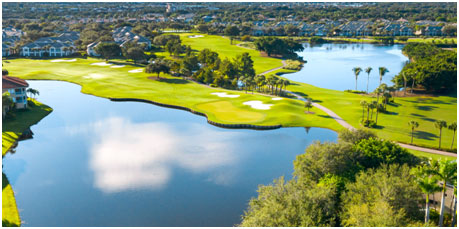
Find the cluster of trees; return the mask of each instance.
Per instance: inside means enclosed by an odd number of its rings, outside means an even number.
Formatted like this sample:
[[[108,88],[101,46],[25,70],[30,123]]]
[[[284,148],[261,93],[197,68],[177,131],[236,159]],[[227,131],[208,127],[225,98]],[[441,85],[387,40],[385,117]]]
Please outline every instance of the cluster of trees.
[[[117,43],[111,42],[101,42],[95,49],[96,52],[102,56],[106,60],[122,56],[127,59],[131,60],[136,64],[140,61],[146,62],[147,59],[156,57],[153,55],[146,55],[144,51],[144,45],[133,42],[125,43],[121,48]]]
[[[340,133],[338,143],[324,143],[316,142],[308,147],[305,154],[299,155],[294,162],[294,169],[293,178],[286,182],[282,176],[271,185],[259,187],[258,196],[250,201],[248,210],[244,213],[241,226],[259,227],[263,226],[276,227],[280,226],[287,227],[294,226],[311,227],[326,226],[330,227],[343,226],[371,227],[419,226],[423,226],[422,201],[423,186],[419,184],[419,177],[413,172],[421,163],[422,159],[415,157],[396,144],[389,141],[377,139],[373,133],[363,130],[350,131],[346,130]],[[443,181],[455,185],[456,167],[456,161],[441,161],[429,171]]]
[[[285,57],[292,56],[296,56],[295,52],[299,52],[304,50],[304,48],[302,44],[298,42],[291,39],[284,39],[273,37],[263,37],[261,38],[256,40],[254,43],[257,50],[265,52],[269,57],[273,54],[275,55],[279,55]]]
[[[421,43],[412,43],[407,45],[403,48],[403,52],[409,56],[410,62],[405,65],[401,72],[392,79],[393,82],[400,87],[404,88],[406,94],[407,85],[411,85],[411,93],[414,87],[419,86],[430,92],[439,93],[444,93],[455,92],[457,89],[457,53],[453,51],[444,50],[431,44]]]

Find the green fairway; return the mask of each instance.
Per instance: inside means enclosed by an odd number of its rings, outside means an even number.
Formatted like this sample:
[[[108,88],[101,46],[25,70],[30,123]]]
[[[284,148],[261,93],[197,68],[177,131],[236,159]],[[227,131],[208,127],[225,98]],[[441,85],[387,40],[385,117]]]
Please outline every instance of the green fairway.
[[[197,50],[201,50],[207,48],[211,50],[219,53],[219,57],[223,59],[227,57],[231,59],[245,52],[248,52],[252,58],[254,62],[254,67],[257,74],[261,73],[274,68],[282,66],[282,60],[273,58],[262,57],[258,51],[241,47],[235,45],[239,41],[234,40],[232,45],[230,45],[230,39],[215,35],[199,34],[195,34],[189,33],[187,34],[179,34],[184,45],[190,45],[193,49]],[[190,38],[188,37],[194,35],[201,35],[205,37]]]
[[[444,120],[449,124],[457,119],[457,97],[439,96],[437,97],[415,97],[395,98],[395,103],[387,106],[388,114],[380,113],[378,117],[378,124],[380,127],[371,129],[377,133],[379,137],[405,143],[410,143],[411,137],[411,130],[408,125],[409,120],[415,120],[419,123],[419,127],[415,131],[415,136],[413,144],[433,148],[438,148],[439,130],[435,128],[434,124],[435,120]],[[362,117],[362,107],[359,105],[361,100],[371,101],[377,98],[364,95],[360,95],[341,91],[319,88],[308,84],[295,82],[294,85],[289,86],[289,90],[300,94],[302,93],[310,97],[317,102],[332,110],[342,118],[356,128],[360,127],[359,121]],[[442,131],[442,149],[449,149],[452,141],[453,132],[445,128]],[[271,73],[286,72],[282,69]],[[457,142],[455,141],[453,148],[457,148]]]
[[[15,112],[15,118],[2,121],[2,156],[4,156],[8,150],[16,141],[22,133],[24,131],[31,126],[39,122],[43,118],[49,114],[52,110],[51,108],[37,101],[32,100],[34,104],[25,110],[19,110]]]
[[[61,80],[76,83],[82,85],[82,92],[106,98],[131,98],[144,99],[167,104],[187,107],[199,112],[205,113],[211,121],[226,124],[281,125],[286,127],[297,126],[307,126],[322,127],[335,130],[342,128],[325,113],[319,110],[311,109],[316,114],[305,114],[306,109],[302,102],[292,99],[272,100],[271,96],[247,93],[210,87],[176,77],[162,75],[160,80],[155,79],[156,74],[147,74],[143,72],[135,73],[130,73],[131,70],[142,69],[138,67],[129,65],[119,68],[111,68],[111,66],[100,66],[91,64],[103,62],[99,59],[78,59],[74,62],[52,62],[48,60],[14,59],[4,63],[4,68],[8,69],[11,75],[26,79],[42,79]],[[243,104],[248,101],[261,101],[266,104],[273,104],[269,110],[259,110]],[[211,94],[215,92],[224,92],[240,96],[236,98],[221,97]]]

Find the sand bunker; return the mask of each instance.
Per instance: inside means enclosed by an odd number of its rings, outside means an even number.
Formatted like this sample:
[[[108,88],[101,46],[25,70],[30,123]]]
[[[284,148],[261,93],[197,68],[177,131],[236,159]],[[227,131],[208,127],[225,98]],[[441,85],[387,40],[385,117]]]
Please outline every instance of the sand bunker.
[[[77,60],[75,59],[67,60],[61,59],[57,59],[55,60],[51,60],[51,62],[74,62]]]
[[[113,65],[105,62],[99,62],[97,63],[93,63],[90,65],[104,66],[108,66]]]
[[[273,104],[263,104],[263,102],[261,101],[248,101],[243,103],[244,105],[248,105],[255,109],[265,110],[269,110],[270,108]]]
[[[126,66],[124,65],[115,65],[113,66],[109,67],[111,68],[121,68]]]
[[[105,78],[106,76],[102,74],[94,73],[92,73],[86,76],[83,76],[83,78],[90,79],[98,79]]]
[[[187,37],[191,38],[194,38],[205,37],[202,35],[194,35],[190,36]]]
[[[284,98],[272,98],[272,100],[282,100]]]
[[[216,93],[212,93],[210,94],[216,95],[220,97],[236,98],[240,96],[241,95],[229,95],[225,92],[214,92]]]
[[[143,69],[136,69],[128,71],[130,73],[139,73],[143,72]]]

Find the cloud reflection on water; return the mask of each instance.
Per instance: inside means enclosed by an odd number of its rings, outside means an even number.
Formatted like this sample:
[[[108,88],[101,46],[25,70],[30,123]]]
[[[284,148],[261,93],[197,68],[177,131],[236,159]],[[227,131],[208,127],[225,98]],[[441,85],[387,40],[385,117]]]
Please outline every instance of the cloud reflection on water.
[[[72,128],[68,128],[68,133],[75,134],[87,134],[93,139],[90,148],[89,166],[94,172],[94,180],[95,186],[105,192],[111,193],[137,189],[163,189],[173,177],[174,169],[184,170],[196,174],[203,174],[207,176],[206,180],[219,185],[227,185],[231,184],[235,175],[234,166],[238,160],[237,155],[231,144],[235,137],[241,133],[233,132],[218,132],[202,125],[192,124],[181,125],[180,130],[171,125],[153,122],[147,123],[133,123],[125,118],[113,117],[89,125]]]

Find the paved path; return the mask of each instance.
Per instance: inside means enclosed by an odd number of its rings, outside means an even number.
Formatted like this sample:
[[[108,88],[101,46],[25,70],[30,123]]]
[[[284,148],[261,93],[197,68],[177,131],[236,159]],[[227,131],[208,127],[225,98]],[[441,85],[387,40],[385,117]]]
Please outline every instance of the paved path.
[[[447,156],[457,157],[457,154],[433,149],[415,146],[397,142],[395,142],[399,145],[404,148],[420,151],[429,153],[442,155]],[[355,130],[355,128],[344,120],[331,110],[317,103],[312,103],[312,105],[320,109],[326,113],[334,119],[341,125],[346,128],[351,130]],[[306,101],[306,99],[301,96],[290,91],[284,90],[286,92],[294,96],[298,99],[302,101]]]

